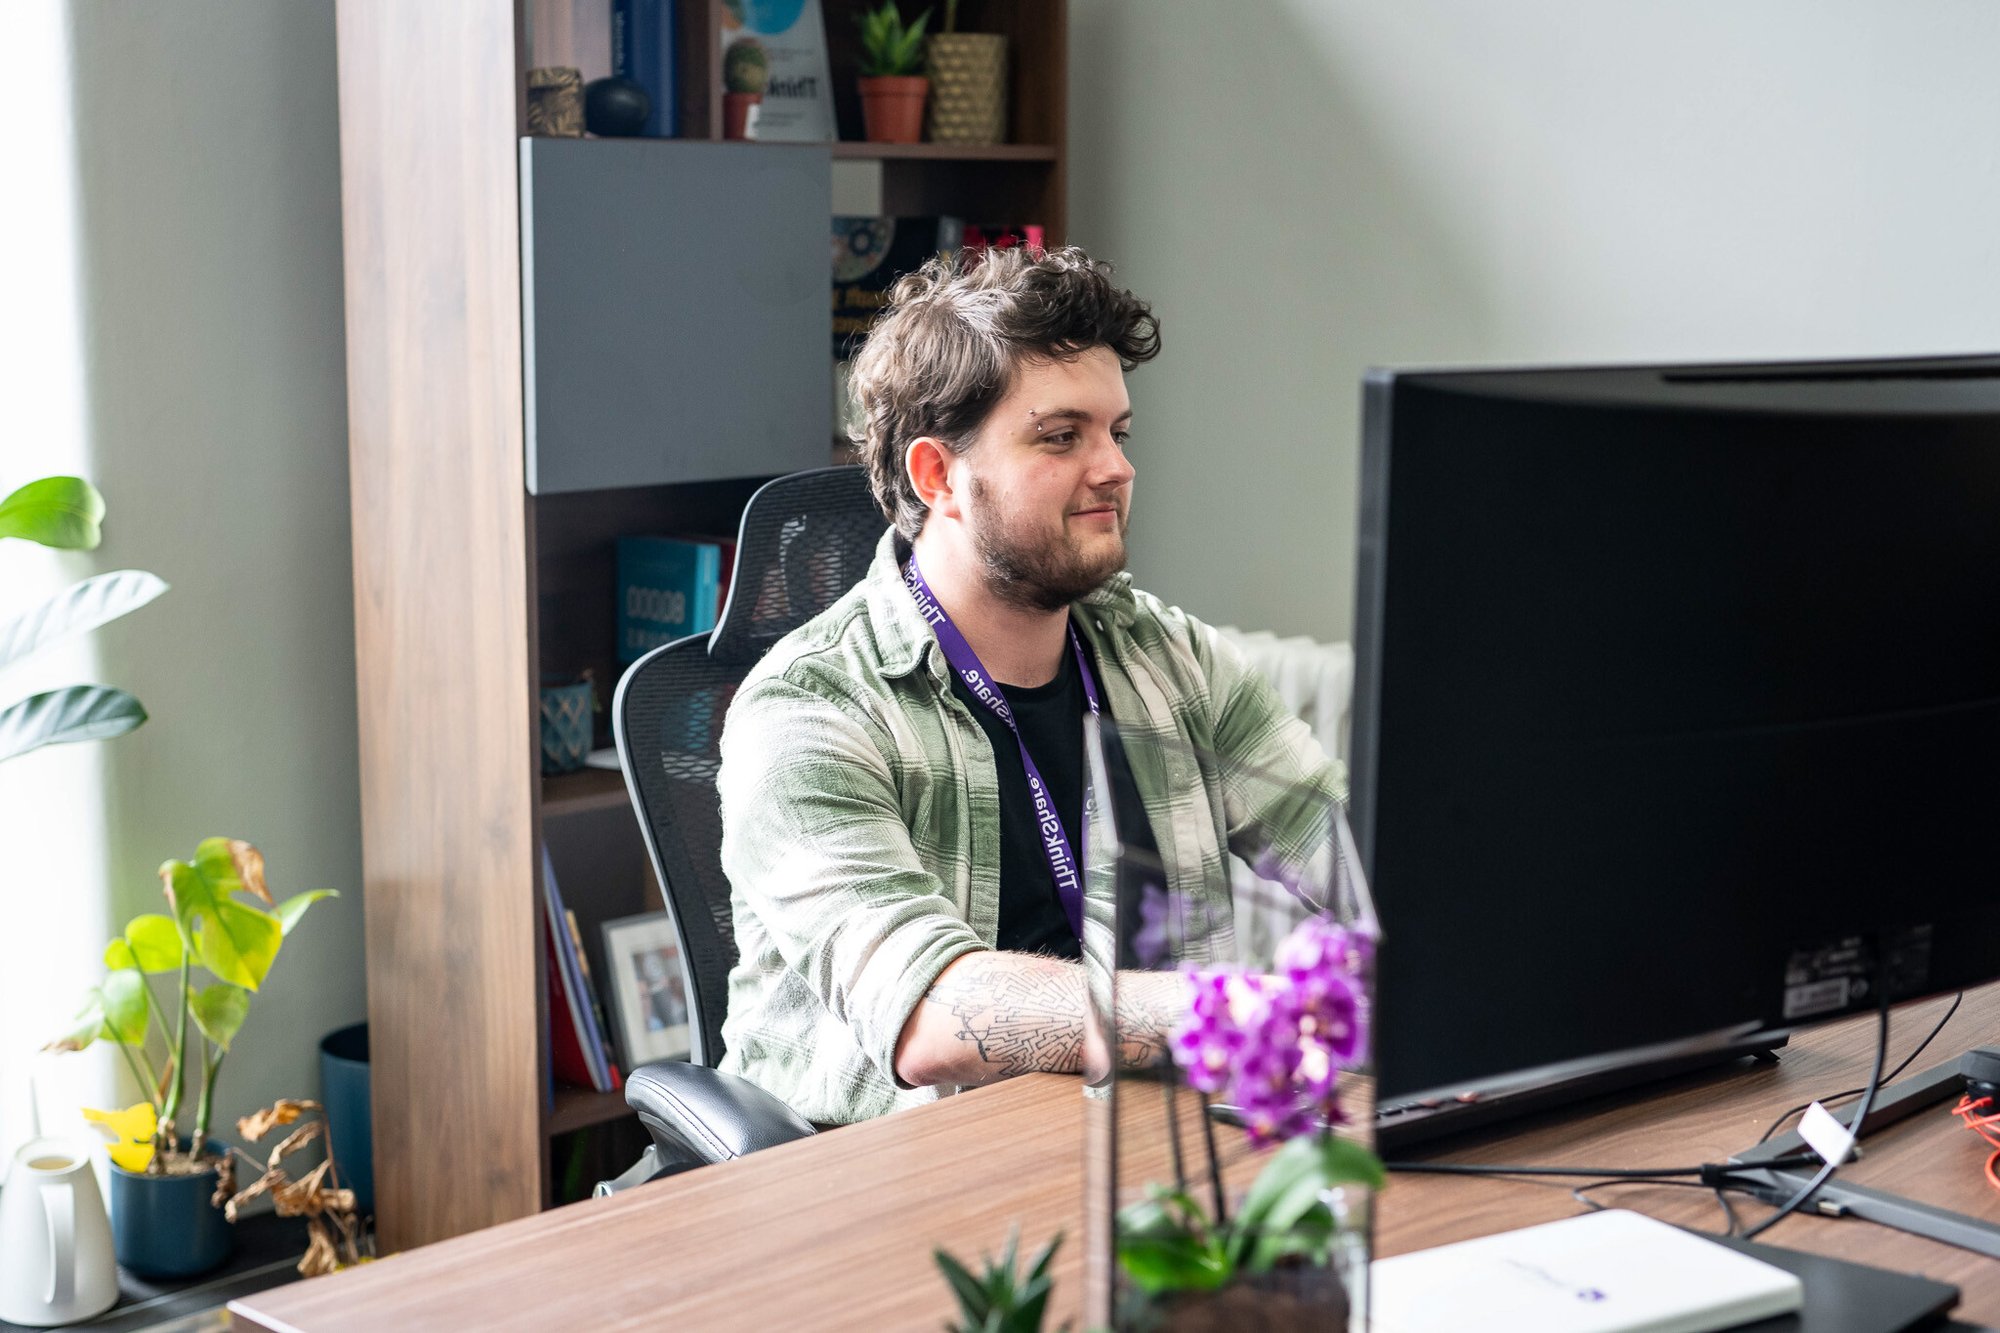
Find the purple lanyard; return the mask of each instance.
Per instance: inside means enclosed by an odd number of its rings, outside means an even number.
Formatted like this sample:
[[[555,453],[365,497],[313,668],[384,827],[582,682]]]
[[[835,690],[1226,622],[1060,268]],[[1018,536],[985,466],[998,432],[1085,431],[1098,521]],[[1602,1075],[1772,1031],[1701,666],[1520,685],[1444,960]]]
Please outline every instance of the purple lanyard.
[[[924,619],[930,624],[948,664],[956,671],[974,697],[1001,719],[1016,737],[1034,805],[1036,821],[1063,909],[1079,941],[1083,934],[1083,893],[1079,868],[1084,839],[1078,838],[1075,852],[1053,803],[1053,799],[1032,758],[1001,689],[990,678],[978,656],[933,595],[912,552],[904,579]],[[1067,628],[1091,714],[1101,713],[1098,691],[1073,624]],[[1086,790],[1086,827],[1090,801]]]

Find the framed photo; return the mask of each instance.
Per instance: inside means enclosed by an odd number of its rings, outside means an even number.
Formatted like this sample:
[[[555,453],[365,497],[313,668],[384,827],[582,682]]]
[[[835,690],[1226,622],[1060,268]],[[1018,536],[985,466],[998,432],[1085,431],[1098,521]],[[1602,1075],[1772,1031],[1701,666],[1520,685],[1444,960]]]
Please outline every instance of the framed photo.
[[[628,1070],[658,1060],[686,1058],[690,1054],[688,979],[671,918],[665,911],[607,921],[602,927],[611,1000],[619,1031],[619,1045],[625,1056]]]

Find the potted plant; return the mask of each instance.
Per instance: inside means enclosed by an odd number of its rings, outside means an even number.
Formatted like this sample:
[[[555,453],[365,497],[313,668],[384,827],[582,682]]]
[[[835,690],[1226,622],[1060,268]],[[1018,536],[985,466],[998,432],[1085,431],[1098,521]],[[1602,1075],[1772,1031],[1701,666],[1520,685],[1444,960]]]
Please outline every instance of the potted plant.
[[[225,1059],[286,938],[313,903],[335,892],[315,889],[275,904],[266,883],[263,858],[254,846],[242,840],[214,837],[201,841],[191,862],[168,860],[159,869],[169,913],[138,915],[104,949],[106,975],[69,1031],[46,1048],[74,1052],[101,1040],[114,1044],[148,1099],[118,1113],[86,1113],[113,1130],[111,1194],[114,1243],[120,1264],[150,1277],[182,1277],[205,1271],[227,1260],[234,1240],[222,1207],[235,1191],[226,1151],[210,1135],[214,1088]],[[164,999],[149,978],[167,976]],[[197,1100],[190,1120],[186,1099],[191,1089]],[[200,984],[197,967],[210,979]]]
[[[1007,41],[1004,35],[957,31],[958,0],[944,0],[944,31],[931,36],[926,44],[926,72],[930,85],[927,137],[935,143],[996,144],[1005,139],[1007,99]]]
[[[110,738],[138,727],[148,716],[138,700],[124,691],[96,685],[76,685],[39,693],[0,710],[0,760],[10,759],[46,745]],[[59,640],[97,627],[148,603],[168,588],[162,580],[145,571],[121,570],[86,579],[28,609],[0,627],[0,668],[6,667]],[[80,477],[54,476],[30,482],[0,501],[0,538],[19,538],[57,549],[92,550],[100,543],[104,501],[94,487]]]
[[[866,139],[878,143],[917,143],[920,139],[928,80],[922,75],[924,34],[931,12],[927,10],[906,27],[894,0],[884,0],[880,7],[857,14],[862,50],[859,85],[862,99]]]
[[[1175,1033],[1170,1062],[1206,1107],[1212,1094],[1239,1108],[1253,1144],[1277,1146],[1240,1203],[1228,1204],[1211,1135],[1206,1135],[1208,1200],[1183,1176],[1118,1212],[1115,1256],[1128,1290],[1122,1321],[1140,1329],[1185,1330],[1254,1326],[1278,1329],[1347,1328],[1349,1285],[1361,1279],[1367,1264],[1369,1201],[1386,1181],[1380,1162],[1366,1145],[1344,1136],[1338,1073],[1365,1060],[1368,979],[1372,971],[1374,933],[1315,916],[1302,921],[1278,947],[1271,972],[1189,969],[1186,1014]]]
[[[751,108],[760,105],[769,84],[769,57],[763,46],[754,38],[746,36],[733,41],[726,50],[724,58],[724,139],[744,139],[749,137]]]
[[[1003,1253],[997,1262],[983,1255],[981,1272],[976,1277],[964,1264],[943,1249],[934,1249],[933,1259],[951,1287],[959,1308],[960,1320],[946,1325],[946,1333],[1040,1333],[1052,1288],[1051,1263],[1063,1237],[1060,1232],[1030,1261],[1026,1275],[1017,1272],[1018,1229],[1011,1230]],[[1058,1333],[1066,1333],[1069,1326],[1066,1322]]]

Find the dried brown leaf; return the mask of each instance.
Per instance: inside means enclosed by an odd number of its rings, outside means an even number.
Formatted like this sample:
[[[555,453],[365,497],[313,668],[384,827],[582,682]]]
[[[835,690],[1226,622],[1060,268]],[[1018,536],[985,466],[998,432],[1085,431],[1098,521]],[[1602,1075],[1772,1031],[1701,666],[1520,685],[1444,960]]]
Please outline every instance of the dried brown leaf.
[[[215,1168],[217,1179],[216,1187],[211,1197],[211,1205],[217,1207],[226,1207],[232,1200],[235,1193],[235,1164],[233,1158],[225,1154],[216,1161]]]
[[[267,1161],[268,1166],[275,1168],[285,1156],[309,1144],[323,1133],[326,1123],[322,1120],[312,1120],[301,1125],[277,1145],[271,1152]]]
[[[235,1222],[241,1205],[269,1192],[278,1185],[284,1183],[284,1173],[280,1171],[267,1171],[264,1175],[229,1198],[225,1206],[225,1215],[230,1222]]]
[[[293,1124],[306,1112],[321,1111],[320,1104],[304,1099],[281,1099],[269,1107],[237,1120],[238,1133],[248,1141],[256,1142],[276,1127]]]
[[[229,852],[244,889],[268,906],[273,905],[273,900],[265,881],[264,860],[260,852],[251,843],[238,839],[231,839],[228,845]]]
[[[321,1188],[329,1163],[323,1160],[304,1177],[296,1181],[282,1180],[283,1172],[272,1172],[282,1178],[271,1188],[279,1216],[313,1215],[321,1211]]]
[[[308,1219],[309,1245],[296,1270],[303,1276],[312,1277],[333,1273],[340,1267],[339,1254],[329,1227],[321,1218],[315,1216]]]

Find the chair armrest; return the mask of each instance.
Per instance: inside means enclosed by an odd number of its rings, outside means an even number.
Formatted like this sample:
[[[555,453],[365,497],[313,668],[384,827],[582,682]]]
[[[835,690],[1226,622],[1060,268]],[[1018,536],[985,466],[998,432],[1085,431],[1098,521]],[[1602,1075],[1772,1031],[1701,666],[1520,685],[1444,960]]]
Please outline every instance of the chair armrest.
[[[815,1133],[814,1128],[787,1104],[746,1080],[721,1071],[680,1061],[664,1061],[635,1069],[627,1079],[626,1102],[639,1116],[666,1160],[707,1164],[727,1160]]]

